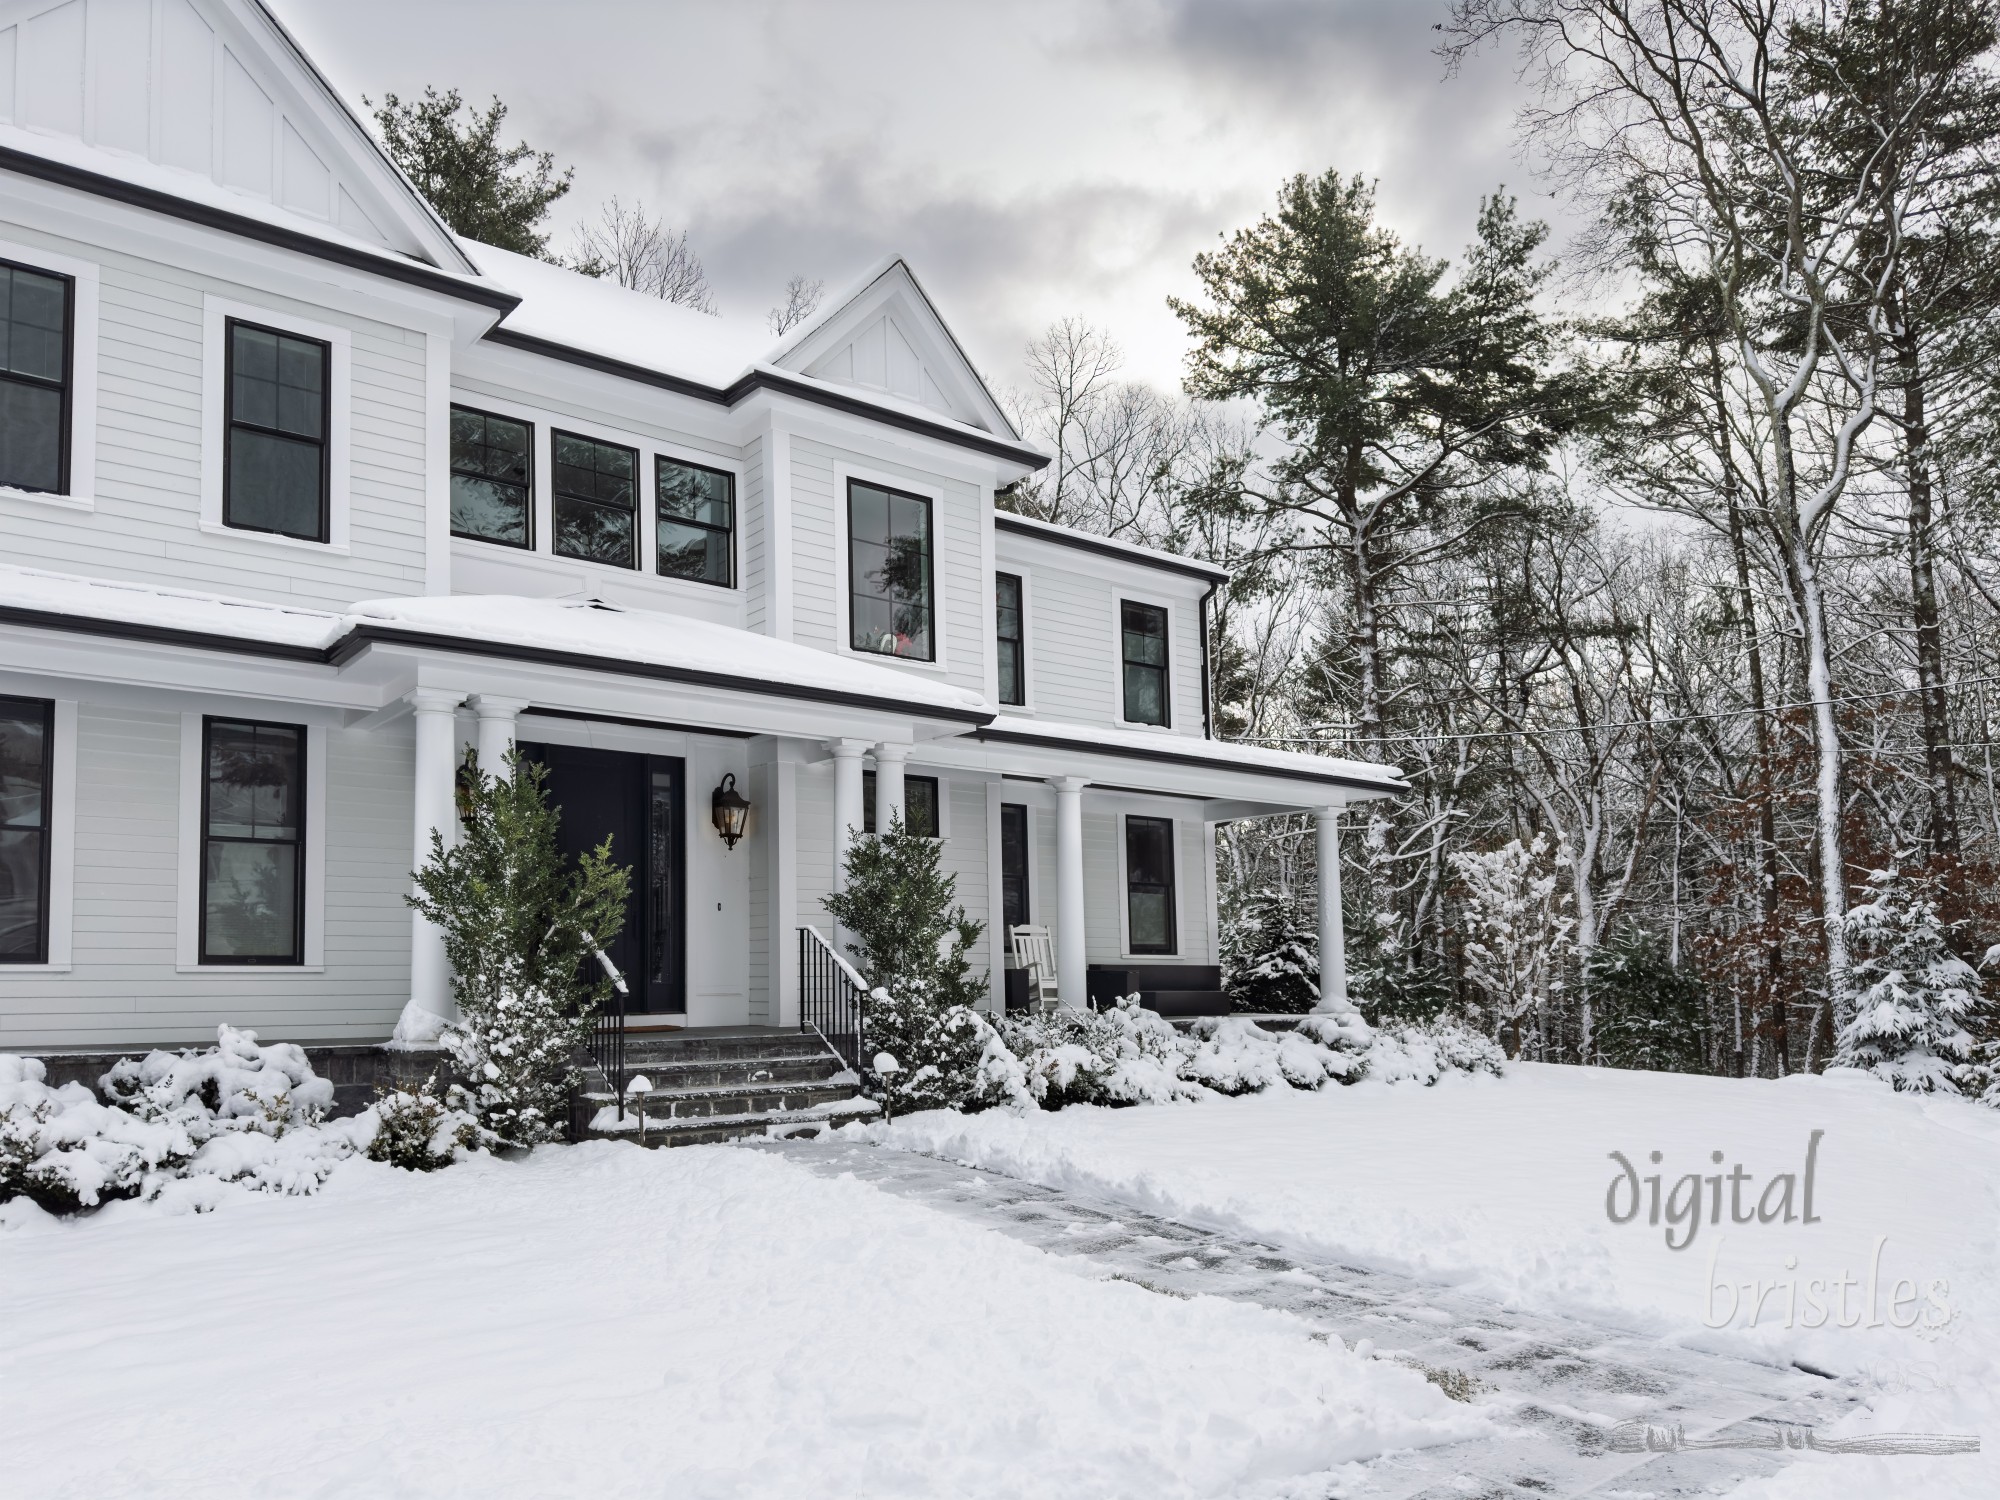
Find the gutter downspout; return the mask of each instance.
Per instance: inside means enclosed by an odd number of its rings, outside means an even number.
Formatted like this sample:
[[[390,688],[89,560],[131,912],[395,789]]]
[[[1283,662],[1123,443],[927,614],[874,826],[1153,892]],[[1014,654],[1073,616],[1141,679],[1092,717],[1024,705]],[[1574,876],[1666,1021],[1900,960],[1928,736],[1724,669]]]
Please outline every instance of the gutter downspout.
[[[1223,580],[1215,580],[1198,603],[1198,628],[1200,633],[1202,669],[1201,680],[1201,702],[1204,739],[1213,739],[1213,730],[1211,708],[1211,656],[1209,636],[1209,604],[1221,586]]]

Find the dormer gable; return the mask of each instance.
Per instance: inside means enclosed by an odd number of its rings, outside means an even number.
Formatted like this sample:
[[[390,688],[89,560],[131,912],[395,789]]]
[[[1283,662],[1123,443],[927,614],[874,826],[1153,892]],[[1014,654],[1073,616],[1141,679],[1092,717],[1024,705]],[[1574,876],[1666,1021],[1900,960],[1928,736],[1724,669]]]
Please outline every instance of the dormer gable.
[[[797,330],[769,357],[772,365],[833,383],[886,394],[995,435],[1019,437],[905,262],[895,258],[869,274],[852,294],[835,302]]]
[[[147,174],[147,184],[167,189],[180,173],[202,180],[204,197],[242,195],[304,220],[454,272],[471,270],[451,235],[270,13],[256,0],[0,0],[0,126],[9,142],[33,153],[36,137],[66,138],[114,159],[124,157],[169,170]]]

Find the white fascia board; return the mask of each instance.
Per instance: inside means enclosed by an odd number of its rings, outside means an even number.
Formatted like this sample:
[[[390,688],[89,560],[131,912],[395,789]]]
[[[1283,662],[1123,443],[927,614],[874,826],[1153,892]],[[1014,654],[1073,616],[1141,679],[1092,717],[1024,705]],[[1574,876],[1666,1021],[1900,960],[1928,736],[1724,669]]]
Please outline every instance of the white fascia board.
[[[1115,587],[1152,594],[1171,593],[1176,599],[1199,601],[1218,580],[1206,579],[1161,563],[1151,563],[1136,557],[1129,559],[1082,549],[1051,539],[994,527],[997,567],[1010,572],[1009,564],[1052,572],[1067,572],[1112,583]]]
[[[7,662],[5,672],[23,679],[127,687],[135,691],[194,692],[258,698],[271,702],[318,704],[341,709],[373,707],[373,694],[366,684],[344,679],[330,666],[22,625],[0,624],[0,661]]]
[[[749,401],[734,408],[632,379],[488,341],[477,340],[454,349],[453,385],[490,391],[498,399],[545,406],[565,404],[647,428],[668,428],[738,452],[755,436],[758,422],[749,414]]]
[[[1273,812],[1341,806],[1394,794],[1241,769],[1157,761],[1092,751],[1088,746],[1063,747],[989,743],[962,737],[929,743],[923,751],[925,763],[1039,778],[1080,775],[1099,789],[1197,799],[1205,803],[1252,806]],[[1162,749],[1175,749],[1173,740],[1164,740]]]
[[[795,436],[975,486],[998,488],[1032,471],[1024,465],[982,453],[948,441],[888,425],[859,414],[838,411],[779,392],[760,389],[732,410],[739,419],[769,413]]]

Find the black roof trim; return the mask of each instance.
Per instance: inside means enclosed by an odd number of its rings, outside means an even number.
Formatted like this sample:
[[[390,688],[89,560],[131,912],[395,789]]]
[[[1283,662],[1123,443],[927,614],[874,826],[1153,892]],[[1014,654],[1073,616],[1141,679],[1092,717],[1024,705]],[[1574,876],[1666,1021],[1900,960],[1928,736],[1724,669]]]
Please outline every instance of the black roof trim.
[[[994,516],[996,529],[1082,551],[1113,558],[1139,566],[1177,573],[1219,583],[1228,581],[1228,572],[1216,565],[1138,555],[1110,541],[1086,535],[1052,531],[1030,520],[996,509]]]
[[[484,341],[583,367],[731,408],[760,390],[768,390],[959,446],[1041,469],[1049,458],[1023,445],[973,433],[768,371],[752,371],[721,389],[536,336],[501,327],[485,332]]]
[[[471,282],[424,265],[358,249],[292,229],[8,147],[0,146],[0,169],[230,233],[505,312],[519,306],[520,298],[499,288]]]
[[[981,727],[970,732],[977,739],[998,743],[1026,745],[1108,755],[1112,757],[1235,771],[1392,794],[1407,788],[1335,773],[1317,773],[1307,770],[1254,765],[1176,751],[1081,742],[1076,739]]]

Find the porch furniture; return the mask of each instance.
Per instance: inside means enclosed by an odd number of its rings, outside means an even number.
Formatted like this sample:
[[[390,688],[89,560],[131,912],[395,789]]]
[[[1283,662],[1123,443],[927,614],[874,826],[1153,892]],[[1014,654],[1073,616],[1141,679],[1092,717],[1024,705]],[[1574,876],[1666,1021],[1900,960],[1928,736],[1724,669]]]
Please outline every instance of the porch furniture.
[[[1038,1013],[1046,1013],[1057,1008],[1060,1002],[1057,964],[1053,941],[1047,927],[1023,924],[1008,930],[1015,967],[1027,974],[1028,1008]]]
[[[1095,965],[1089,965],[1087,987],[1092,1009],[1104,1009],[1124,996],[1138,993],[1141,1006],[1167,1018],[1226,1015],[1233,1007],[1223,990],[1220,966],[1172,964],[1146,965]]]

